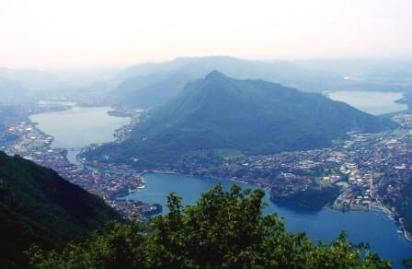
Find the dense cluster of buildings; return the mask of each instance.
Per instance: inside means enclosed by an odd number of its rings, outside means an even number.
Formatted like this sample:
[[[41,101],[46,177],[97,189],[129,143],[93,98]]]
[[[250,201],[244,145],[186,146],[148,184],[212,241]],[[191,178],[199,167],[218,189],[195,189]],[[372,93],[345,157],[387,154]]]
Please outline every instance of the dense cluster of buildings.
[[[124,213],[126,217],[131,218],[144,216],[151,212],[156,212],[157,206],[140,203],[137,204],[132,201],[117,201],[118,198],[126,195],[133,190],[140,188],[144,188],[144,181],[142,176],[129,168],[121,166],[105,166],[104,169],[98,169],[81,164],[74,164],[69,162],[67,158],[68,149],[52,148],[53,137],[46,134],[41,131],[30,121],[22,121],[11,124],[6,131],[8,134],[12,134],[15,139],[9,143],[0,144],[0,149],[11,155],[19,155],[26,159],[34,161],[41,165],[51,168],[56,171],[63,177],[69,181],[80,186],[88,191],[101,197],[110,205]],[[120,137],[125,134],[121,133],[117,135]]]
[[[321,188],[333,185],[341,187],[340,195],[331,203],[334,208],[344,210],[379,210],[387,213],[402,223],[408,222],[399,208],[400,201],[405,200],[407,194],[403,193],[407,186],[412,184],[412,114],[405,112],[397,115],[392,119],[400,124],[400,128],[382,133],[374,134],[351,133],[345,141],[338,141],[328,148],[304,151],[286,152],[271,155],[251,156],[236,156],[232,158],[227,158],[218,165],[204,165],[196,163],[185,162],[184,167],[166,167],[158,169],[157,171],[181,173],[202,176],[225,178],[257,185],[263,188],[281,190],[283,196],[293,195],[300,192],[304,192],[310,188]],[[404,230],[406,238],[412,238],[411,234]]]
[[[263,188],[281,190],[285,196],[303,192],[310,188],[324,188],[330,186],[338,186],[341,191],[337,198],[330,203],[334,208],[344,210],[383,210],[395,218],[406,228],[411,220],[405,218],[399,208],[399,201],[403,199],[405,186],[412,183],[412,114],[406,112],[395,115],[393,119],[401,125],[397,130],[376,134],[351,133],[346,140],[334,142],[331,147],[313,150],[290,152],[269,155],[247,156],[239,155],[227,158],[215,165],[204,165],[197,163],[184,162],[184,167],[178,166],[160,168],[156,171],[170,172],[230,179],[257,185]],[[6,132],[18,138],[12,143],[0,145],[0,149],[10,154],[17,154],[53,169],[70,181],[101,197],[109,204],[125,213],[127,217],[134,218],[158,212],[159,206],[117,199],[138,188],[144,188],[143,176],[130,166],[111,163],[100,164],[80,158],[78,164],[70,163],[67,158],[67,149],[52,148],[53,137],[43,133],[31,121],[20,121],[10,125]],[[135,117],[131,124],[116,131],[116,136],[119,142],[128,137],[138,117]],[[408,239],[412,237],[405,229],[405,235]]]

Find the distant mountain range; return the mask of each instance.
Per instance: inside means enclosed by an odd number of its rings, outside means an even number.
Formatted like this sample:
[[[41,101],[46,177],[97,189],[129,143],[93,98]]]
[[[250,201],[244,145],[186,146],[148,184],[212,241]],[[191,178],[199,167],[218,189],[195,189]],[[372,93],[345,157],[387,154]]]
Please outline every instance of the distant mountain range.
[[[109,220],[119,219],[119,215],[99,198],[68,182],[62,178],[55,172],[49,169],[39,166],[32,162],[17,156],[10,157],[0,151],[0,263],[2,268],[26,268],[24,251],[34,243],[46,249],[62,246],[69,241],[82,238],[89,232],[101,227]]]
[[[30,69],[20,69],[0,68],[0,79],[6,79],[10,81],[14,81],[14,82],[31,91],[42,91],[55,89],[60,82],[58,78],[53,74],[49,72]]]
[[[333,139],[342,138],[350,131],[376,132],[392,128],[396,126],[392,121],[367,114],[341,102],[333,101],[319,94],[303,92],[274,83],[258,80],[239,80],[231,78],[214,70],[204,78],[188,84],[178,96],[164,105],[150,112],[132,133],[130,138],[119,144],[108,144],[88,153],[88,157],[99,158],[103,156],[110,161],[125,162],[144,167],[153,167],[171,164],[177,160],[197,153],[210,155],[219,150],[237,152],[248,155],[261,154],[268,154],[286,151],[304,150],[328,146]]]
[[[400,61],[344,60],[310,60],[288,61],[265,61],[247,60],[224,56],[215,56],[211,57],[191,57],[179,58],[165,62],[140,64],[132,66],[119,73],[113,83],[114,89],[106,93],[106,99],[109,104],[119,104],[134,107],[140,107],[147,108],[163,104],[178,94],[183,88],[185,84],[193,80],[202,78],[214,70],[218,70],[233,78],[242,79],[261,79],[299,89],[306,92],[321,92],[338,90],[395,91],[406,92],[411,91],[412,82],[410,69],[412,63]]]
[[[306,91],[316,91],[318,92],[328,90],[340,83],[346,82],[342,77],[330,72],[324,70],[320,71],[300,66],[294,63],[285,61],[276,61],[270,62],[246,60],[223,56],[217,56],[213,57],[208,57],[178,58],[172,61],[167,62],[135,65],[122,72],[117,76],[117,80],[121,82],[118,87],[108,94],[109,101],[115,104],[120,104],[139,107],[151,107],[165,103],[170,99],[176,96],[188,82],[201,78],[214,70],[218,70],[232,77],[242,79],[250,78],[255,79],[263,79],[274,82],[278,82],[288,86],[296,87]]]
[[[20,85],[18,82],[4,78],[0,78],[0,105],[6,105],[16,103],[23,103],[28,100],[27,99],[28,90]]]

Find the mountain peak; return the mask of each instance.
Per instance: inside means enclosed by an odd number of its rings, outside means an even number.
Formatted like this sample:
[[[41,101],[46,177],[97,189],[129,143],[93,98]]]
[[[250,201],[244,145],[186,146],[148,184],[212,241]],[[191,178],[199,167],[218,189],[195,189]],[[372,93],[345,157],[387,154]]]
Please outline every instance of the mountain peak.
[[[212,71],[206,75],[205,80],[213,79],[222,78],[226,78],[226,76],[222,73],[216,70],[214,70]]]
[[[189,157],[203,158],[205,152],[214,158],[215,150],[224,149],[239,151],[247,155],[272,154],[285,151],[307,150],[329,146],[334,139],[345,137],[347,132],[355,130],[367,132],[376,132],[396,127],[390,120],[378,118],[355,109],[343,103],[333,101],[322,95],[305,93],[276,84],[260,80],[240,80],[229,77],[218,71],[213,71],[202,80],[188,84],[180,94],[163,106],[151,111],[149,116],[135,128],[128,140],[115,146],[105,146],[95,152],[89,153],[86,157],[100,159],[101,152],[106,152],[117,156],[119,162],[138,156],[140,162],[134,165],[141,167],[162,167],[175,165],[176,160],[182,161]],[[128,150],[131,144],[134,148],[133,152]],[[153,148],[159,149],[153,154]],[[141,136],[147,138],[142,142]]]

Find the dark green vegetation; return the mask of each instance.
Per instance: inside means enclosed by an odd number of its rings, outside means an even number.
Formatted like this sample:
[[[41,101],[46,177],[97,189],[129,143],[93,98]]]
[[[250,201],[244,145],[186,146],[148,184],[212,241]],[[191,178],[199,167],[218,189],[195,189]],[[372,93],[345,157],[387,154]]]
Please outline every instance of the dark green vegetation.
[[[331,185],[333,186],[321,187],[314,187],[304,191],[298,191],[294,193],[292,189],[290,193],[287,190],[287,185],[283,188],[276,187],[271,189],[271,200],[275,203],[279,205],[290,206],[293,208],[300,208],[308,210],[319,210],[326,205],[332,201],[336,199],[340,192],[340,188],[337,186]]]
[[[66,181],[53,171],[17,156],[9,157],[0,151],[0,263],[2,268],[24,267],[26,261],[22,252],[27,249],[34,243],[46,249],[59,247],[71,240],[80,239],[91,231],[101,227],[107,221],[119,218],[118,214],[104,203],[101,199]]]
[[[379,193],[384,197],[383,202],[389,208],[393,207],[396,209],[397,217],[401,217],[404,228],[408,231],[412,231],[412,177],[410,173],[401,174],[401,176],[394,174],[386,174],[379,187]]]
[[[387,119],[380,118],[367,114],[340,102],[333,101],[319,94],[305,93],[281,85],[259,80],[235,80],[215,71],[207,75],[205,79],[195,81],[187,85],[181,94],[167,104],[153,111],[146,118],[132,133],[129,139],[120,144],[109,144],[87,154],[89,158],[100,158],[106,156],[104,160],[119,162],[127,162],[140,167],[162,167],[173,165],[183,159],[186,164],[199,162],[204,163],[217,158],[219,150],[230,151],[249,155],[258,154],[269,154],[285,151],[304,150],[328,146],[332,140],[345,136],[348,131],[376,132],[394,127],[396,124]]]
[[[390,205],[395,207],[397,212],[401,217],[402,215],[404,225],[406,230],[408,231],[412,231],[412,177],[410,177],[403,183],[403,187],[400,191],[400,193],[398,197],[390,197],[387,201],[385,200],[384,202]],[[386,184],[391,184],[389,183],[395,184],[395,182],[390,182],[390,181]]]
[[[404,261],[402,262],[405,268],[406,269],[412,269],[412,259],[404,259],[406,260],[402,260]]]
[[[45,253],[38,249],[32,249],[32,262],[35,268],[297,268],[313,269],[318,268],[390,268],[390,263],[382,260],[364,247],[350,244],[343,234],[337,239],[329,244],[314,244],[303,234],[293,234],[285,231],[283,222],[274,215],[263,216],[262,212],[264,191],[260,190],[251,191],[243,191],[237,186],[233,186],[230,192],[224,192],[221,186],[217,185],[201,197],[195,205],[183,208],[179,197],[172,193],[168,198],[169,215],[155,217],[146,227],[139,227],[139,223],[125,224],[113,223],[109,232],[105,234],[95,234],[86,242],[79,244],[70,244],[62,251]]]
[[[411,177],[401,190],[401,194],[400,195],[401,199],[397,199],[394,205],[399,215],[403,217],[405,229],[409,231],[412,231],[412,183],[412,177]]]

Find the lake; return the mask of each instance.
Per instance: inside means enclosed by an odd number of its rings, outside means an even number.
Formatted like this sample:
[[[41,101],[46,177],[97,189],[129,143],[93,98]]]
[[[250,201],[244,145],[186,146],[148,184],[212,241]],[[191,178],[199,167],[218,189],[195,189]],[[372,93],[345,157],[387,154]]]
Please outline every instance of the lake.
[[[348,212],[344,213],[325,208],[316,213],[304,211],[298,211],[287,208],[279,207],[269,201],[266,196],[267,207],[265,213],[276,213],[280,216],[285,218],[286,225],[289,230],[295,232],[306,232],[311,239],[328,241],[337,237],[341,230],[345,230],[348,234],[351,241],[356,242],[367,242],[371,244],[373,250],[377,251],[382,257],[389,258],[395,262],[395,268],[401,268],[400,262],[403,258],[412,257],[412,243],[404,239],[402,235],[397,232],[398,227],[385,215],[375,212]],[[65,148],[86,146],[93,143],[102,143],[114,140],[113,134],[115,130],[129,123],[129,118],[112,117],[106,113],[111,109],[107,107],[74,107],[70,110],[32,115],[31,120],[38,123],[38,128],[55,138],[52,146]],[[139,200],[150,203],[160,203],[165,207],[167,193],[175,192],[183,196],[183,203],[190,204],[197,200],[203,192],[219,181],[208,179],[202,179],[194,177],[186,177],[174,175],[156,174],[145,174],[146,188],[138,190],[127,197],[131,199]],[[231,185],[231,181],[222,181],[223,185],[227,188]]]
[[[358,109],[363,111],[374,115],[378,115],[406,110],[408,108],[407,105],[399,104],[395,102],[403,97],[403,94],[399,92],[384,92],[362,91],[336,91],[332,92],[327,92],[326,95],[333,100],[340,101],[344,102]]]
[[[406,240],[401,234],[397,232],[398,228],[395,223],[384,214],[377,212],[368,212],[358,211],[342,212],[326,208],[317,212],[299,211],[277,206],[269,200],[269,196],[267,193],[265,200],[268,206],[264,211],[267,213],[276,213],[281,217],[285,219],[286,226],[289,231],[298,232],[305,232],[313,240],[329,241],[335,239],[343,229],[346,231],[350,240],[355,243],[366,242],[370,244],[372,249],[377,252],[383,257],[393,260],[395,264],[395,268],[402,268],[401,263],[402,259],[408,257],[412,257],[412,243]],[[168,193],[175,192],[183,197],[183,203],[187,205],[193,203],[199,198],[201,193],[207,191],[210,187],[219,182],[228,190],[232,182],[227,180],[219,181],[211,179],[202,179],[193,177],[165,174],[145,174],[146,187],[130,194],[123,198],[134,200],[138,200],[150,203],[160,203],[166,210],[166,197]],[[252,188],[249,184],[241,186]]]
[[[114,134],[115,130],[129,123],[131,118],[121,117],[115,117],[108,114],[111,109],[110,107],[86,107],[72,106],[69,110],[36,114],[30,116],[30,120],[38,124],[37,127],[44,132],[54,137],[52,147],[59,148],[81,148],[89,145],[110,142],[115,140]],[[79,150],[70,150],[67,156],[70,162],[77,163],[75,156],[79,153]]]

